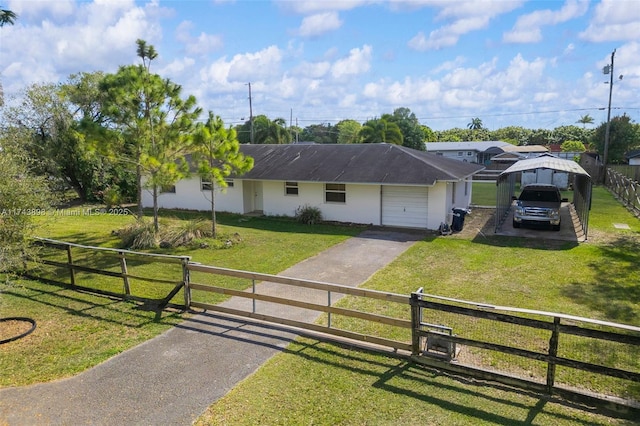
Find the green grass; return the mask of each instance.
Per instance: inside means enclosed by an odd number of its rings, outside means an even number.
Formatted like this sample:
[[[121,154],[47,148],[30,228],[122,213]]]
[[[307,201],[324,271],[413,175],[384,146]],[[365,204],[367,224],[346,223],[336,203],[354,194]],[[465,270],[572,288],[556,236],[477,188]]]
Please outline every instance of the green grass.
[[[29,280],[7,280],[0,275],[0,317],[27,316],[37,320],[37,330],[26,338],[0,346],[0,387],[18,386],[70,376],[97,364],[166,330],[181,320],[181,314],[174,312],[165,312],[158,318],[155,312],[141,309],[138,304],[113,300],[71,290],[65,286],[56,286]],[[303,226],[292,220],[283,218],[244,218],[240,216],[219,214],[221,239],[231,235],[239,242],[226,249],[210,249],[188,248],[153,250],[160,253],[192,256],[193,260],[205,264],[275,274],[311,256],[360,232],[362,228],[330,225]],[[111,216],[67,215],[59,211],[57,216],[42,217],[41,236],[81,244],[115,248],[121,241],[110,233],[134,221],[133,216]],[[175,265],[151,264],[129,261],[129,274],[181,280],[181,268]],[[76,248],[72,251],[76,264],[119,271],[118,259]],[[77,284],[105,291],[122,292],[123,285],[120,279],[78,272],[76,276]],[[133,295],[160,298],[166,296],[173,286],[132,280],[131,286]],[[68,269],[43,266],[40,275],[65,283],[69,282]],[[202,216],[200,214],[184,212],[165,212],[168,221]],[[53,259],[66,260],[66,252],[46,250],[43,254]],[[248,282],[230,281],[225,284],[233,288],[246,288]],[[193,280],[205,279],[204,275],[193,274]],[[183,297],[180,293],[174,300],[179,304]],[[205,301],[220,301],[219,297]]]
[[[495,206],[497,197],[496,194],[496,182],[492,181],[475,181],[472,185],[472,197],[471,204],[481,206]]]
[[[636,424],[575,409],[498,387],[488,386],[433,373],[391,358],[329,344],[300,339],[282,354],[278,355],[216,403],[201,418],[199,424],[443,424],[541,424],[545,425]],[[427,293],[486,303],[566,313],[637,325],[640,321],[640,289],[637,265],[640,261],[640,223],[604,189],[595,187],[590,226],[594,236],[588,243],[581,244],[480,235],[472,240],[461,237],[432,237],[419,242],[388,266],[374,275],[363,287],[406,294],[422,286]],[[408,316],[405,306],[348,297],[338,302],[341,306],[403,318]],[[400,340],[408,340],[406,331],[385,327],[365,326],[362,321],[333,316],[331,326],[369,333]],[[597,391],[609,391],[612,385],[619,394],[640,395],[639,389],[592,377],[576,376],[560,370],[559,377],[565,382],[586,381],[577,383]],[[483,360],[487,365],[522,371],[529,368],[532,375],[544,377],[544,366],[533,366],[531,361],[512,366],[513,359],[493,355]],[[510,341],[527,346],[537,346],[535,333],[513,334],[505,328],[505,335]],[[617,353],[625,362],[640,369],[637,353]],[[579,348],[568,343],[562,350],[594,352],[593,346]],[[612,223],[628,223],[631,231],[615,229]]]
[[[545,400],[535,396],[483,382],[475,382],[425,369],[395,358],[307,339],[297,339],[282,353],[270,359],[254,374],[242,382],[216,403],[198,420],[197,425],[378,425],[578,425],[622,425],[635,423],[607,417]]]
[[[416,367],[394,358],[307,339],[298,339],[212,406],[201,418],[198,424],[349,424],[428,424],[432,425],[501,424],[585,425],[590,424],[634,424],[495,386],[463,380]],[[368,281],[365,287],[407,294],[423,286],[426,292],[487,303],[563,312],[633,324],[640,324],[640,296],[637,267],[640,260],[639,223],[603,189],[595,187],[589,241],[581,245],[481,235],[471,240],[460,235],[427,238],[414,246]],[[0,316],[30,314],[38,319],[38,332],[11,345],[0,345],[1,386],[18,385],[72,375],[171,326],[180,316],[165,312],[160,319],[131,303],[114,301],[28,281],[21,281],[2,286]],[[240,233],[243,242],[226,250],[177,250],[205,263],[272,274],[360,231],[355,228],[302,226],[281,218],[244,218],[226,214],[220,219],[222,234]],[[108,235],[115,225],[122,226],[132,218],[118,218],[116,223],[106,219],[98,221],[61,220],[46,236],[88,244],[94,239],[104,246],[117,247],[118,241]],[[339,303],[369,311],[382,309],[387,315],[403,317],[397,307],[345,298]],[[333,317],[334,326],[357,328],[355,323]],[[629,223],[631,231],[616,229],[612,223]],[[99,354],[91,357],[83,353],[90,344]],[[186,212],[175,212],[168,216],[194,217]],[[543,265],[544,273],[532,266]],[[121,339],[111,339],[115,332]]]

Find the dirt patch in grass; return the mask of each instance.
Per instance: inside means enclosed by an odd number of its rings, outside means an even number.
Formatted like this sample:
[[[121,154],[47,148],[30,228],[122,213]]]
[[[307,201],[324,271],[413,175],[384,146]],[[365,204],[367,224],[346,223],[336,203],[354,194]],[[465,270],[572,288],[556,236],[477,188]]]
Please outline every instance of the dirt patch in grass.
[[[30,322],[24,320],[16,319],[8,319],[0,321],[0,342],[7,343],[15,340],[31,330],[33,326]]]
[[[495,216],[496,210],[493,208],[473,208],[470,214],[466,215],[464,225],[462,231],[452,234],[461,238],[468,239],[475,239],[478,235],[489,236],[494,234],[495,224]]]

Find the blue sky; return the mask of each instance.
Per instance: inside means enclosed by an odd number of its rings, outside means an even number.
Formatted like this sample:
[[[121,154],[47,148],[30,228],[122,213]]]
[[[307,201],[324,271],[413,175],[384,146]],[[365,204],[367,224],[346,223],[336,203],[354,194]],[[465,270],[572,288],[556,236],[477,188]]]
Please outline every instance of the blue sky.
[[[549,128],[573,124],[584,114],[592,115],[596,125],[605,121],[609,89],[602,71],[615,48],[615,75],[625,75],[613,85],[612,116],[625,113],[640,122],[640,0],[567,1],[488,1],[406,0],[384,1],[349,0],[284,1],[198,0],[164,1],[102,0],[0,0],[2,7],[18,13],[17,25],[0,28],[0,75],[7,103],[32,83],[63,82],[71,73],[96,71],[115,72],[118,66],[137,63],[135,39],[144,39],[160,52],[151,69],[183,86],[184,92],[196,96],[201,107],[221,116],[227,124],[237,124],[250,115],[247,83],[251,83],[253,112],[302,126],[352,119],[362,122],[402,107],[410,108],[422,123],[436,130],[465,126],[476,116],[491,130],[513,124],[530,128]]]

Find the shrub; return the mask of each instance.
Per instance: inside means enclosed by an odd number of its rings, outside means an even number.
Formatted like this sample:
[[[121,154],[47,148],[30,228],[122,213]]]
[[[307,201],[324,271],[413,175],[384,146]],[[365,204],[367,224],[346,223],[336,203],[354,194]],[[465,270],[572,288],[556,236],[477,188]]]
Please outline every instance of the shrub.
[[[116,232],[116,233],[120,238],[124,247],[126,248],[135,250],[140,249],[153,248],[158,246],[158,237],[154,229],[153,223],[143,220],[139,220],[134,223]]]
[[[322,215],[321,210],[317,207],[306,205],[300,206],[296,209],[295,213],[295,217],[298,222],[305,224],[311,225],[322,222]]]
[[[204,237],[210,237],[212,233],[210,228],[209,222],[200,218],[187,221],[179,221],[176,223],[161,228],[161,232],[160,239],[165,246],[174,247],[186,245],[197,239],[200,239]]]
[[[103,201],[107,208],[118,206],[122,203],[122,196],[118,187],[116,186],[112,186],[106,189],[105,189],[102,195]]]

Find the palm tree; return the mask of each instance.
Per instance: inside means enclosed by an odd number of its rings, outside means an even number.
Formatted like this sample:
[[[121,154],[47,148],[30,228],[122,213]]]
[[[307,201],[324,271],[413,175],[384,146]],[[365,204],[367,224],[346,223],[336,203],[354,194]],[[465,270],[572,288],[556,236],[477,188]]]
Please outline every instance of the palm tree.
[[[387,143],[399,145],[402,145],[403,141],[403,136],[399,127],[396,123],[390,122],[381,118],[367,121],[362,127],[360,131],[360,135],[362,138],[362,143]]]
[[[585,116],[581,116],[581,118],[576,122],[583,124],[583,128],[585,128],[585,125],[588,124],[592,124],[594,123],[594,119],[588,114],[583,115]]]
[[[470,120],[472,121],[467,124],[467,128],[471,130],[478,130],[483,129],[483,124],[481,119],[479,118],[473,118]]]
[[[2,9],[0,6],[0,28],[6,24],[13,25],[17,16],[13,11]],[[0,107],[4,106],[4,95],[2,85],[0,80]]]
[[[12,25],[15,23],[15,19],[17,18],[17,15],[13,12],[9,10],[1,9],[0,7],[0,27],[1,27],[7,24]]]

